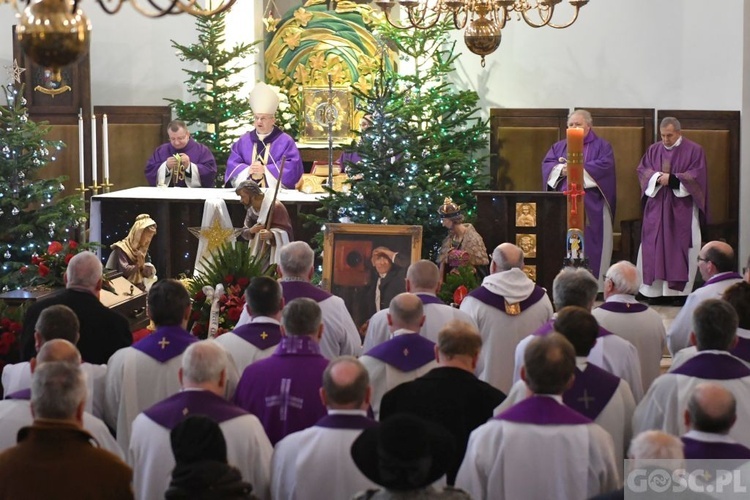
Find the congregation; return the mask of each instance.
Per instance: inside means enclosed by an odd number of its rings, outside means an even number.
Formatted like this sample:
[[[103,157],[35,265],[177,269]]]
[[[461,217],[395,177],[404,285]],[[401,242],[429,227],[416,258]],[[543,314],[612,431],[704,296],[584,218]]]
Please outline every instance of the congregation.
[[[554,280],[551,299],[523,273],[523,250],[509,242],[492,251],[489,276],[456,308],[433,301],[442,279],[437,264],[426,260],[415,261],[406,271],[405,289],[371,319],[363,344],[342,300],[311,285],[313,250],[300,240],[279,248],[279,280],[256,276],[245,291],[245,314],[236,328],[212,340],[198,340],[185,330],[190,312],[190,297],[181,282],[163,278],[150,287],[147,312],[157,329],[134,345],[124,346],[111,318],[82,301],[40,301],[31,313],[34,354],[28,361],[4,367],[2,378],[4,397],[0,404],[0,498],[68,498],[67,490],[82,498],[248,498],[273,499],[426,498],[514,499],[519,498],[621,498],[632,463],[651,458],[750,460],[750,271],[735,272],[733,248],[712,240],[699,250],[699,269],[706,284],[692,293],[667,332],[660,314],[635,298],[642,283],[638,269],[631,262],[619,261],[605,271],[604,302],[595,307],[599,280],[584,268],[563,268]],[[71,259],[67,272],[69,293],[97,296],[101,286],[101,263],[95,254],[84,251]],[[662,354],[669,349],[675,358],[669,372],[661,374]],[[27,482],[30,463],[49,480]],[[82,462],[95,472],[84,481],[79,473]],[[548,472],[529,481],[529,471],[541,468]],[[111,351],[106,364],[98,356]]]

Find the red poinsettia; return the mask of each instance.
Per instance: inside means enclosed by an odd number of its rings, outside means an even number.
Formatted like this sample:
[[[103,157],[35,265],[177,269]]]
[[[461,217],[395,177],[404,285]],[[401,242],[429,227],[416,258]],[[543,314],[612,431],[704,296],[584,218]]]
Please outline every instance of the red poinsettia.
[[[77,253],[92,248],[92,244],[80,244],[72,239],[63,243],[57,241],[53,241],[48,245],[47,252],[40,255],[32,255],[29,266],[24,266],[21,271],[28,281],[24,286],[46,286],[50,287],[61,286],[65,283],[63,277],[70,261]]]

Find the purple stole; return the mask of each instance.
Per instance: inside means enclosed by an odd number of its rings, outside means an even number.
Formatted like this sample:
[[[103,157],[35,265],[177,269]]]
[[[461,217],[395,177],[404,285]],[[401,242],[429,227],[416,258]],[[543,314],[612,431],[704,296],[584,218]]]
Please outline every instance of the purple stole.
[[[275,356],[298,355],[302,356],[311,355],[320,355],[320,349],[318,343],[308,336],[286,336],[281,338],[277,348],[273,355]]]
[[[282,133],[281,129],[275,126],[274,125],[272,132],[262,140],[258,137],[257,130],[253,130],[250,134],[251,141],[256,145],[256,153],[259,158],[263,158],[267,147],[270,147],[272,141],[279,137]],[[254,159],[251,159],[250,163],[252,163]],[[279,163],[282,159],[278,159]]]
[[[331,294],[315,286],[308,282],[300,281],[281,281],[282,292],[286,304],[293,300],[299,298],[309,298],[319,303],[331,297]]]
[[[347,429],[351,430],[366,429],[379,426],[379,423],[373,419],[361,415],[329,414],[317,421],[315,426],[319,427],[335,429]]]
[[[28,389],[23,389],[6,395],[4,399],[9,400],[30,400],[31,396],[31,388],[26,388]]]
[[[260,350],[265,350],[280,343],[282,337],[279,325],[273,323],[259,322],[255,323],[251,322],[238,327],[232,332],[236,335]]]
[[[554,323],[555,319],[553,318],[536,330],[532,335],[537,336],[545,336],[549,334],[554,331]],[[599,333],[597,338],[602,338],[609,335],[613,334],[599,325]]]
[[[414,370],[427,364],[435,359],[435,353],[434,351],[435,343],[423,337],[417,333],[406,333],[394,337],[387,341],[376,346],[366,353],[366,355],[375,358],[400,370],[406,372]]]
[[[536,286],[530,295],[525,299],[515,304],[508,303],[505,298],[501,295],[491,292],[483,286],[481,286],[470,292],[468,296],[472,297],[507,314],[511,314],[507,309],[507,304],[518,308],[518,312],[512,315],[519,314],[532,306],[542,299],[546,292],[542,287]]]
[[[597,308],[604,310],[617,313],[637,313],[645,311],[649,308],[647,305],[640,303],[607,302],[606,302],[601,305]]]
[[[248,414],[247,412],[227,401],[223,398],[209,391],[203,390],[188,390],[175,394],[145,410],[144,414],[158,424],[170,431],[189,415],[205,415],[218,424]]]
[[[704,379],[721,380],[730,380],[742,378],[750,376],[750,369],[741,360],[733,358],[728,354],[704,353],[700,353],[681,365],[671,373]]]
[[[589,362],[586,368],[583,372],[576,366],[574,385],[563,394],[563,400],[565,404],[581,414],[592,420],[596,419],[608,403],[616,391],[620,382],[619,378]]]
[[[416,294],[421,301],[423,305],[434,304],[446,305],[442,300],[437,297],[433,295],[421,293]]]
[[[684,451],[685,459],[750,459],[750,449],[738,443],[712,442],[701,441],[683,436],[681,439],[684,445]]]
[[[512,422],[539,425],[583,425],[593,423],[590,419],[582,415],[569,407],[559,403],[551,397],[534,395],[514,405],[494,418],[498,420],[504,420]]]
[[[188,346],[198,340],[179,326],[175,325],[161,326],[155,331],[140,341],[131,346],[161,363],[165,363],[175,357],[181,355]]]
[[[706,286],[712,284],[734,279],[741,280],[743,279],[743,276],[735,272],[727,272],[720,275],[716,275],[711,278],[705,282],[703,286]]]
[[[731,354],[747,362],[750,362],[750,340],[742,337],[738,337],[738,341],[736,346],[730,351]]]

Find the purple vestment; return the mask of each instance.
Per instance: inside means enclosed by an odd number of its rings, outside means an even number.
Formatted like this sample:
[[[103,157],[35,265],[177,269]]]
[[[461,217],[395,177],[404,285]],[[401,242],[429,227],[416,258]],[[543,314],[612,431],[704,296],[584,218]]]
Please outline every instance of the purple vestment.
[[[591,424],[591,420],[565,405],[561,404],[551,397],[534,395],[512,406],[494,418],[498,420],[505,420],[513,422],[537,425],[572,425]]]
[[[391,339],[372,348],[366,355],[375,358],[404,372],[413,371],[435,360],[435,343],[417,333],[409,333],[395,336]]]
[[[483,286],[480,286],[469,293],[469,296],[478,300],[485,304],[495,308],[507,314],[505,297],[499,294],[493,293]],[[534,305],[545,296],[546,292],[544,288],[535,285],[534,289],[530,295],[525,299],[517,304],[519,308],[520,312],[522,312]]]
[[[321,302],[331,297],[332,295],[324,290],[323,290],[308,282],[298,281],[283,281],[282,279],[281,284],[283,296],[286,303],[298,298],[309,298],[317,302]]]
[[[698,440],[683,436],[681,439],[684,445],[684,451],[685,459],[743,459],[745,460],[750,459],[750,449],[738,443],[714,442],[704,441]]]
[[[608,372],[588,362],[587,368],[583,371],[576,367],[574,383],[563,395],[563,400],[565,404],[591,420],[595,420],[607,405],[619,386],[620,379]]]
[[[534,336],[546,336],[554,331],[554,325],[555,319],[553,318],[547,322],[534,332],[531,334]],[[599,327],[599,332],[597,337],[600,338],[604,337],[608,335],[613,335],[612,333],[600,326]]]
[[[288,434],[311,427],[328,413],[320,400],[319,391],[322,384],[322,375],[329,361],[321,355],[318,345],[312,338],[305,336],[288,336],[283,338],[272,356],[249,365],[245,370],[238,384],[235,395],[235,403],[259,418],[272,444],[276,443]]]
[[[200,175],[200,187],[213,188],[217,170],[217,166],[213,155],[207,147],[190,138],[185,148],[178,150],[173,147],[171,143],[167,143],[160,146],[156,149],[146,165],[145,172],[148,183],[152,186],[156,186],[157,182],[157,174],[160,166],[170,157],[179,153],[183,153],[189,157],[191,163],[198,167],[198,172],[192,172],[192,175]],[[178,187],[186,187],[185,174],[182,168],[175,179],[173,179],[174,185]]]
[[[696,378],[716,380],[732,380],[741,378],[750,377],[750,369],[740,360],[729,355],[729,353],[723,354],[708,352],[703,353],[699,352],[696,356],[688,360],[670,373],[678,375],[683,375]]]
[[[280,326],[276,323],[254,322],[250,322],[236,328],[231,332],[260,350],[265,350],[278,344],[282,338]]]
[[[689,252],[692,245],[692,221],[694,204],[698,207],[701,217],[705,218],[708,205],[707,198],[707,171],[705,153],[702,147],[682,136],[682,143],[668,151],[661,142],[651,145],[643,157],[637,169],[642,195],[646,197],[642,226],[641,253],[643,283],[650,286],[656,280],[666,281],[670,289],[683,291],[689,279]],[[691,195],[686,197],[677,197],[669,186],[662,186],[653,198],[645,195],[650,180],[655,173],[664,171],[665,166],[669,169],[669,173],[679,179],[680,185]]]
[[[190,415],[204,415],[219,424],[225,421],[246,415],[248,413],[223,398],[209,391],[203,390],[187,390],[175,394],[145,410],[144,414],[156,423],[170,430],[174,429],[180,422]]]
[[[730,350],[731,354],[745,361],[750,363],[750,339],[743,338],[741,337],[737,337],[737,343],[735,347]]]
[[[159,327],[152,333],[133,345],[132,347],[148,355],[159,362],[164,363],[177,356],[181,355],[188,346],[198,340],[179,326],[173,325]]]
[[[601,255],[604,238],[603,216],[605,203],[609,206],[611,218],[614,217],[616,205],[616,184],[615,165],[613,151],[609,142],[597,136],[590,129],[584,139],[584,169],[594,180],[599,186],[585,189],[584,202],[586,225],[584,229],[585,247],[585,253],[594,276],[598,278],[600,274]],[[559,157],[567,158],[567,141],[563,140],[556,143],[551,147],[543,161],[542,168],[543,190],[552,190],[548,183],[551,172],[559,163]],[[567,176],[558,182],[553,190],[564,191],[568,189]]]
[[[344,171],[351,164],[356,164],[361,161],[361,157],[357,152],[353,151],[352,152],[345,151],[341,155],[337,161],[341,166]]]
[[[226,187],[233,187],[232,182],[239,174],[253,163],[253,150],[255,145],[256,155],[262,160],[267,158],[266,168],[277,180],[283,156],[287,156],[282,177],[282,187],[293,189],[302,176],[304,170],[301,158],[295,142],[293,138],[276,127],[272,131],[262,142],[255,130],[245,133],[231,148],[231,152],[227,162],[227,166],[224,183]],[[266,156],[266,149],[270,144],[270,148]]]
[[[648,309],[648,306],[640,303],[630,303],[616,302],[606,302],[598,307],[601,309],[612,312],[619,313],[639,313],[644,311]]]

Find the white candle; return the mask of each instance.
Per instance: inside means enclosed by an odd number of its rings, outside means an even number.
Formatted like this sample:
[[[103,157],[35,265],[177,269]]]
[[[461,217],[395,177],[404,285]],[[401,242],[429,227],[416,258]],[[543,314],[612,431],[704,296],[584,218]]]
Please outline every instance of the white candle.
[[[92,185],[95,186],[97,185],[97,143],[96,138],[97,134],[96,129],[96,116],[92,114],[91,123],[91,138],[92,144],[91,148],[92,154]]]
[[[83,119],[82,112],[79,112],[79,162],[79,177],[80,183],[82,186],[85,182],[84,165],[84,138]]]
[[[109,174],[109,158],[108,135],[108,119],[106,114],[104,114],[102,119],[103,135],[102,139],[103,143],[103,174],[105,182],[109,182],[110,175]]]

